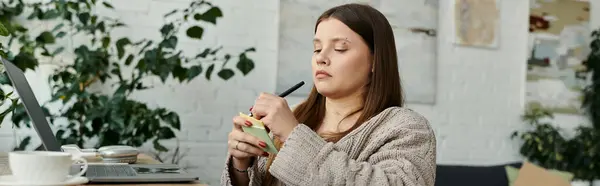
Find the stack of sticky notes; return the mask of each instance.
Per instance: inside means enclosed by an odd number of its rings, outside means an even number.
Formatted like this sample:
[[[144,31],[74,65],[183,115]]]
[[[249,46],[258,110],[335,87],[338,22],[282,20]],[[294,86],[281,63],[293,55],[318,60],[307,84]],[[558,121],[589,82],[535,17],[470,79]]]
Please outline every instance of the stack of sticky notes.
[[[242,126],[242,128],[244,132],[256,137],[263,141],[267,144],[267,148],[263,148],[264,151],[272,153],[276,153],[278,152],[272,140],[266,130],[264,125],[262,121],[258,120],[243,113],[240,113],[240,116],[244,117],[244,118],[252,123],[252,127]]]

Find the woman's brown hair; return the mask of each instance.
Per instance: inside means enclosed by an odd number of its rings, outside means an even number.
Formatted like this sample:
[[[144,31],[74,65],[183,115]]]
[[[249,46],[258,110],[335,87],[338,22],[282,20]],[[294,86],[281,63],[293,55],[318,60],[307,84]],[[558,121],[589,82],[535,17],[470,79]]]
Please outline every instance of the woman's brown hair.
[[[335,142],[350,132],[358,127],[363,123],[387,108],[395,106],[403,106],[404,100],[398,68],[397,58],[394,35],[391,26],[383,14],[377,10],[367,5],[357,4],[352,3],[334,7],[324,12],[318,19],[315,25],[315,33],[320,22],[326,19],[332,18],[339,20],[360,36],[368,46],[372,55],[373,63],[373,71],[370,76],[370,82],[364,95],[364,102],[361,114],[354,125],[348,130],[328,137],[327,141]],[[308,97],[308,98],[294,109],[294,115],[299,122],[316,130],[322,122],[325,115],[325,97],[318,93],[314,85]],[[276,155],[272,154],[268,157],[267,166],[267,172],[263,185],[272,185],[274,178],[268,171]],[[284,144],[278,139],[274,139],[276,148],[278,149]]]

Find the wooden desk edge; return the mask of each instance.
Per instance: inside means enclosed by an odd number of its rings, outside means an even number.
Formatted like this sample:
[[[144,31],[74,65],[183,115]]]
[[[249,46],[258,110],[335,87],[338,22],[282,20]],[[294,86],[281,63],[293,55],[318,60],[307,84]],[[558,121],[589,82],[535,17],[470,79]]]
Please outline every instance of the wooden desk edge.
[[[100,186],[208,186],[208,185],[200,183],[195,183],[191,182],[193,183],[161,183],[155,184],[151,183],[145,184],[104,184],[87,184],[81,186],[83,186],[87,185]]]

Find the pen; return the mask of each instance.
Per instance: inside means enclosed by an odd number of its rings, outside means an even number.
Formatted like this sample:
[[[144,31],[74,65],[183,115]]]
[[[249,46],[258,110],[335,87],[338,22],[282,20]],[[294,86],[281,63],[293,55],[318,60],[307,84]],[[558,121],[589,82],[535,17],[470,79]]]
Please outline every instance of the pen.
[[[278,95],[278,96],[283,98],[284,97],[285,97],[293,92],[305,84],[304,81],[300,81],[300,82],[290,88]],[[248,115],[251,117],[253,117],[253,114],[251,113]],[[257,119],[259,119],[258,117]]]

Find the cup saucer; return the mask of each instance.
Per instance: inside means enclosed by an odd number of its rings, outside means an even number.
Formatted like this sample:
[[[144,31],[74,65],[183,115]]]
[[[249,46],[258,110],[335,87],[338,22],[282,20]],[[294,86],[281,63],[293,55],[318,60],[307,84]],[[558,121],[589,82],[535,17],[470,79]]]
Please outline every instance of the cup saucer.
[[[19,186],[26,186],[24,185],[33,186],[65,186],[78,185],[88,183],[89,180],[85,177],[70,177],[67,179],[61,182],[53,183],[41,183],[32,185],[31,183],[25,183],[19,182],[11,175],[4,175],[0,176],[0,185],[2,186],[6,185]]]

